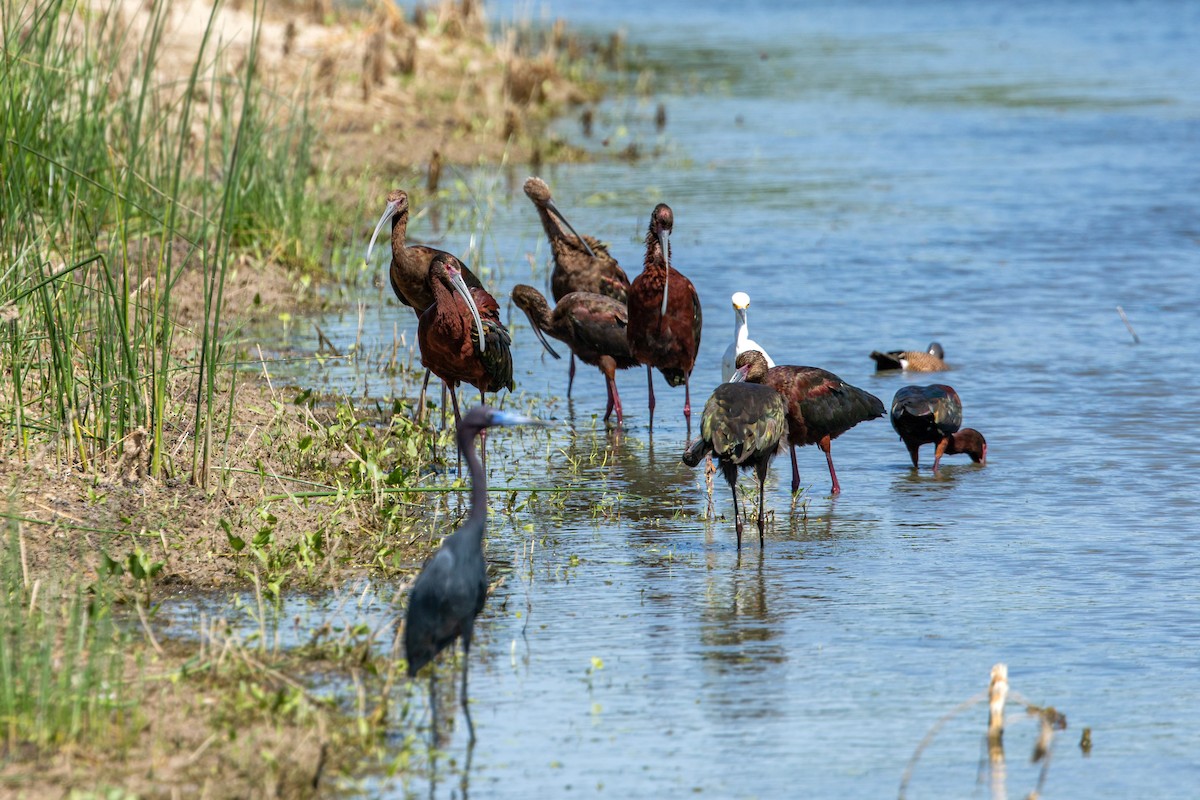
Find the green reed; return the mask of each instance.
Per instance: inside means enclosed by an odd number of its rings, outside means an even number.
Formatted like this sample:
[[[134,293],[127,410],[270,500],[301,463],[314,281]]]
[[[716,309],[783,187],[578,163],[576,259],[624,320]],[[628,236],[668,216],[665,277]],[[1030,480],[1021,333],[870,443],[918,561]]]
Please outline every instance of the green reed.
[[[89,470],[120,456],[134,430],[149,432],[151,473],[187,471],[185,466],[167,463],[178,439],[193,436],[190,473],[197,482],[206,482],[213,439],[224,431],[217,403],[217,365],[231,326],[223,317],[224,285],[231,261],[245,248],[298,267],[316,264],[313,203],[305,203],[315,131],[302,99],[278,97],[261,86],[256,75],[261,5],[255,4],[255,33],[232,74],[226,69],[234,54],[217,51],[211,34],[217,3],[186,83],[162,77],[159,70],[168,6],[163,0],[154,4],[140,25],[124,18],[117,3],[97,11],[68,0],[0,0],[3,46],[0,74],[0,322],[6,329],[0,339],[0,446],[27,458],[31,445],[52,451],[59,461]],[[203,312],[195,330],[180,330],[173,289],[190,269],[202,276]]]
[[[127,642],[113,624],[103,598],[80,589],[66,602],[48,600],[45,588],[26,579],[19,523],[11,519],[4,532],[0,562],[0,738],[7,753],[24,746],[44,748],[72,742],[104,740],[113,743],[125,737],[134,708],[129,698],[124,676]]]

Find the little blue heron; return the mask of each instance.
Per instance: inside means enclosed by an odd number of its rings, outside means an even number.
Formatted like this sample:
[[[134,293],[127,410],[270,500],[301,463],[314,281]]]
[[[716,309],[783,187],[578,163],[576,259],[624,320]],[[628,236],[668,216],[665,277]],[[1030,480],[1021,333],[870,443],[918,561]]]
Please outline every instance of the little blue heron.
[[[918,372],[936,372],[948,369],[944,359],[944,352],[942,346],[937,342],[932,342],[925,352],[917,351],[902,351],[898,350],[885,352],[874,351],[869,355],[876,363],[876,371],[899,370]]]
[[[404,631],[404,643],[409,678],[413,677],[456,639],[461,637],[464,653],[461,692],[461,702],[468,726],[471,744],[475,743],[475,733],[468,706],[468,662],[475,618],[484,606],[488,588],[483,543],[487,517],[487,493],[486,476],[475,446],[476,436],[491,426],[544,425],[542,421],[480,405],[468,412],[457,425],[457,439],[459,450],[465,457],[471,479],[471,510],[463,525],[443,541],[442,545],[423,567],[410,592]],[[430,705],[435,709],[434,673],[430,670]]]
[[[962,421],[962,403],[956,391],[948,385],[935,384],[926,386],[904,386],[895,393],[890,410],[890,422],[908,448],[914,469],[918,467],[918,452],[921,444],[936,443],[933,471],[936,475],[942,455],[967,453],[975,463],[986,464],[986,441],[978,431],[970,428],[960,429]]]

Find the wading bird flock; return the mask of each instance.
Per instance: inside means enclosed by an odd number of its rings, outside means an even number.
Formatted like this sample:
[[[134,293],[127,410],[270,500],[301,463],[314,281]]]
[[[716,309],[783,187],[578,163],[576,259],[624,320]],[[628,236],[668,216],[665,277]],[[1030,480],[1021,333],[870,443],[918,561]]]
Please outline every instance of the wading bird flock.
[[[426,371],[418,407],[423,414],[429,373],[435,374],[450,392],[457,429],[457,442],[472,479],[471,515],[426,564],[411,590],[404,639],[410,677],[457,638],[469,652],[475,617],[483,607],[487,588],[482,542],[486,519],[486,478],[474,443],[492,426],[540,423],[487,407],[485,393],[514,388],[510,336],[500,319],[498,302],[460,259],[445,251],[406,242],[410,197],[402,190],[394,190],[374,230],[366,254],[368,261],[382,228],[391,222],[390,284],[398,300],[417,314],[420,357]],[[576,358],[602,371],[607,385],[606,424],[615,410],[618,426],[624,420],[615,371],[646,365],[651,430],[655,407],[653,372],[656,368],[672,387],[685,386],[684,414],[691,439],[690,379],[700,346],[703,310],[694,284],[674,267],[670,242],[675,217],[669,205],[658,203],[649,218],[642,272],[631,282],[603,242],[577,232],[554,203],[548,185],[538,177],[529,177],[523,189],[536,208],[555,261],[549,281],[555,305],[533,286],[515,285],[511,301],[525,313],[536,336],[550,355],[560,358],[546,337],[562,342],[571,352],[567,397],[573,386]],[[744,532],[736,488],[738,471],[754,469],[759,486],[758,524],[760,548],[764,537],[764,484],[771,459],[785,446],[791,451],[793,496],[801,487],[795,448],[815,443],[826,456],[833,496],[841,491],[831,452],[831,441],[860,423],[884,416],[882,400],[825,370],[811,366],[776,365],[748,333],[748,294],[734,293],[735,335],[722,360],[723,380],[703,406],[699,437],[686,445],[682,461],[693,468],[708,456],[716,461],[733,494],[738,549]],[[987,444],[979,431],[962,427],[962,403],[953,387],[907,385],[896,392],[888,415],[917,469],[920,445],[935,444],[934,474],[944,455],[968,454],[974,463],[985,464]],[[934,341],[926,351],[871,352],[877,370],[946,371],[942,346]],[[481,405],[461,416],[455,389],[462,382],[478,389]],[[473,743],[474,732],[467,707],[467,671],[464,657],[461,700]]]

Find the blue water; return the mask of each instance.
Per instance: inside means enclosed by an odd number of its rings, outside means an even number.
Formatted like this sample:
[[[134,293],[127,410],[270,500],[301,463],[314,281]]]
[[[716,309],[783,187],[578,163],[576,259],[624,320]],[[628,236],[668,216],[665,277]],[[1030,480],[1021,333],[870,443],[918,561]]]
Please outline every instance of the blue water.
[[[653,69],[653,99],[612,100],[601,107],[591,141],[568,118],[558,132],[601,153],[637,143],[644,159],[547,168],[541,173],[577,229],[605,238],[630,276],[640,271],[642,235],[656,201],[674,207],[673,263],[696,283],[705,309],[704,339],[691,387],[697,413],[720,375],[720,357],[733,334],[732,291],[751,294],[750,332],[778,362],[821,366],[887,400],[906,382],[950,382],[964,399],[964,422],[988,436],[987,467],[951,456],[939,477],[911,471],[906,452],[885,419],[861,425],[833,443],[843,494],[831,499],[823,455],[812,447],[799,452],[805,499],[791,510],[787,456],[776,461],[766,503],[775,514],[762,550],[753,535],[738,556],[727,488],[718,480],[710,516],[702,472],[683,467],[683,394],[655,378],[659,404],[653,434],[648,431],[644,369],[619,374],[627,424],[611,434],[597,424],[605,392],[598,372],[582,366],[568,406],[565,362],[546,359],[519,311],[511,320],[519,392],[507,401],[557,420],[552,431],[493,436],[492,484],[582,485],[587,491],[556,500],[543,496],[511,522],[493,515],[488,557],[507,577],[480,620],[471,664],[473,713],[479,736],[467,781],[476,797],[877,797],[894,795],[916,745],[942,714],[986,687],[991,665],[1007,662],[1013,690],[1066,713],[1043,796],[1193,798],[1200,790],[1200,496],[1194,478],[1200,468],[1200,375],[1192,361],[1200,324],[1200,4],[1160,2],[733,4],[686,0],[491,4],[492,20],[562,17],[599,38],[616,29]],[[501,304],[516,281],[545,287],[548,249],[518,173],[469,172],[471,185],[500,197],[481,257]],[[908,797],[985,796],[977,779],[986,711],[979,705],[948,725],[922,755]],[[940,340],[954,371],[935,377],[872,374],[871,349],[918,348]],[[413,343],[416,319],[376,293],[368,296],[363,342],[390,352],[395,325]],[[1033,723],[1021,720],[1008,732],[1008,797],[1034,789]],[[414,387],[330,367],[311,379],[353,392],[410,393]],[[381,794],[458,796],[461,778],[449,766],[431,791],[424,774],[379,784]],[[473,230],[434,232],[418,217],[409,233],[465,255]],[[358,319],[322,321],[334,341],[353,341]],[[467,738],[460,718],[446,748],[461,761]],[[1095,750],[1085,759],[1077,746],[1082,727],[1092,727]],[[667,107],[666,130],[653,129],[654,105]],[[1136,344],[1115,310],[1122,305],[1141,341]]]

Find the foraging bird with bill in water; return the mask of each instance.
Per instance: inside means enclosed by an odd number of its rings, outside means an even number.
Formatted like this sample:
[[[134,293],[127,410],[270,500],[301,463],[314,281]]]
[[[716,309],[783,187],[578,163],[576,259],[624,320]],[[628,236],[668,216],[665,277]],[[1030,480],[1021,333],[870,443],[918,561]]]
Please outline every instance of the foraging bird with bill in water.
[[[874,351],[869,355],[876,362],[876,371],[899,370],[918,372],[934,372],[947,370],[942,346],[937,342],[932,342],[925,352],[917,351],[890,351],[886,352]]]
[[[527,316],[535,333],[547,351],[555,358],[560,357],[545,338],[547,334],[565,343],[584,363],[598,367],[605,377],[607,386],[607,404],[604,420],[608,421],[612,412],[616,410],[618,425],[622,422],[622,409],[615,379],[616,370],[637,366],[638,362],[631,355],[627,338],[628,316],[625,304],[613,298],[590,292],[572,292],[561,297],[552,311],[545,297],[532,286],[519,284],[513,287],[511,299]]]
[[[787,431],[787,416],[786,405],[781,395],[772,388],[762,384],[768,370],[765,359],[759,351],[750,351],[738,357],[732,381],[719,384],[706,403],[701,418],[701,436],[683,453],[682,460],[687,466],[696,467],[708,452],[716,458],[732,493],[738,547],[740,551],[743,528],[737,496],[737,477],[739,469],[754,469],[759,483],[759,508],[757,521],[761,548],[764,536],[764,485],[770,461],[778,451]]]
[[[410,209],[409,195],[403,190],[397,189],[388,193],[386,206],[373,232],[364,259],[369,262],[377,237],[386,223],[391,222],[390,240],[392,253],[389,269],[389,281],[395,295],[401,303],[412,308],[419,318],[432,303],[434,295],[430,280],[430,266],[437,256],[453,256],[445,251],[425,245],[406,243],[406,233]],[[463,279],[469,288],[484,290],[483,283],[458,259]],[[419,414],[423,414],[429,374],[428,368],[423,381],[418,403]]]
[[[485,604],[488,587],[483,542],[487,518],[487,493],[486,476],[475,446],[476,435],[493,426],[544,425],[542,421],[481,406],[470,410],[457,425],[457,440],[459,449],[466,459],[471,481],[471,509],[466,521],[452,534],[443,541],[440,547],[425,564],[410,590],[403,637],[408,677],[413,677],[456,639],[461,639],[464,654],[460,701],[468,724],[470,743],[475,743],[475,733],[468,706],[468,664],[475,620]],[[429,676],[431,713],[436,714],[435,677],[432,669]],[[436,733],[436,715],[431,724]]]
[[[738,291],[734,293],[731,298],[733,308],[735,312],[735,333],[734,340],[727,348],[722,359],[722,380],[728,382],[736,369],[736,360],[741,353],[751,350],[756,350],[762,353],[769,369],[776,365],[765,349],[749,337],[747,316],[750,299],[746,293]]]
[[[684,413],[689,433],[691,418],[689,378],[695,363],[701,340],[702,312],[698,295],[691,281],[671,265],[670,235],[673,229],[673,212],[667,204],[659,203],[652,213],[645,241],[644,269],[632,282],[628,295],[629,341],[632,354],[641,363],[647,365],[650,423],[652,430],[655,405],[652,372],[656,367],[671,386],[685,385]]]
[[[445,382],[450,390],[456,423],[461,422],[455,389],[460,382],[469,383],[480,391],[481,404],[487,391],[514,390],[509,333],[500,321],[499,306],[493,297],[483,289],[469,287],[464,279],[461,262],[449,253],[439,253],[432,260],[430,267],[430,283],[434,300],[419,317],[418,340],[422,364]]]
[[[612,298],[624,304],[627,298],[630,281],[604,243],[594,237],[578,234],[553,201],[548,185],[539,177],[531,176],[524,183],[524,192],[534,204],[551,247],[554,264],[551,276],[551,292],[556,304],[573,292],[589,292]],[[575,374],[575,351],[571,356],[567,397],[570,398]]]
[[[797,493],[800,485],[796,448],[816,444],[825,454],[832,483],[831,492],[835,496],[841,492],[831,453],[831,441],[858,424],[884,416],[885,408],[881,400],[872,394],[847,383],[833,373],[816,367],[781,365],[768,370],[764,382],[782,396],[787,406],[788,440],[792,464],[792,494]]]
[[[941,456],[961,453],[969,455],[973,462],[986,465],[987,442],[981,433],[971,428],[962,428],[962,404],[958,393],[948,385],[936,384],[925,386],[912,385],[903,387],[896,392],[891,405],[890,422],[908,449],[914,470],[918,468],[918,451],[921,444],[936,443],[933,473],[937,474]]]

